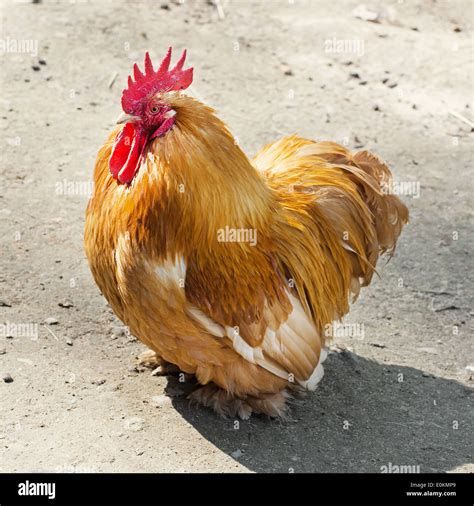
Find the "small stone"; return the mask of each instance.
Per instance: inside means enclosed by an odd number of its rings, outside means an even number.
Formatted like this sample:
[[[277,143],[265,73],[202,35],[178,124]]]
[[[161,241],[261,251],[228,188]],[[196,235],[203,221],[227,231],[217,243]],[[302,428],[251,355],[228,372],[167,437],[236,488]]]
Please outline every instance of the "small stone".
[[[441,312],[455,310],[459,310],[460,308],[459,306],[452,304],[445,304],[443,305],[439,306],[441,307],[434,308],[434,312]]]
[[[352,10],[352,15],[355,17],[365,21],[376,23],[380,23],[380,13],[374,10],[372,10],[361,4]]]
[[[58,306],[65,308],[69,308],[73,307],[73,303],[71,301],[67,300],[66,300],[58,303]]]
[[[66,344],[69,346],[73,346],[73,341],[69,340],[71,339],[66,339]]]
[[[158,407],[163,407],[170,406],[172,403],[171,398],[165,395],[157,395],[159,396],[155,396],[151,397],[151,402],[153,406]]]
[[[31,67],[35,72],[40,71],[41,67],[40,69],[40,66],[36,65],[32,65],[32,67]]]
[[[144,420],[138,417],[134,417],[125,421],[125,426],[126,428],[135,432],[142,430],[144,426]]]
[[[49,317],[44,320],[44,322],[45,324],[50,325],[55,325],[59,323],[59,322],[56,318],[52,317]]]
[[[0,351],[0,355],[3,355],[7,353],[6,349],[5,348],[1,348]]]
[[[282,66],[281,64],[281,69],[284,75],[288,76],[292,76],[293,74],[293,72],[289,66],[285,64],[283,64]]]
[[[241,457],[243,454],[241,450],[239,449],[236,450],[230,454],[233,458],[237,459]]]
[[[377,348],[386,348],[386,345],[378,343],[374,343],[376,342],[372,343],[369,343],[369,345]]]
[[[113,326],[111,329],[112,337],[116,338],[119,337],[126,336],[127,334],[127,330],[125,327],[117,326]]]
[[[39,59],[38,62],[40,65],[45,65],[47,64],[45,60],[43,59]]]
[[[420,347],[415,349],[418,351],[424,353],[434,354],[438,354],[438,352],[435,348],[429,347]]]
[[[4,373],[3,375],[2,373],[2,378],[5,383],[12,383],[14,381],[12,377],[9,373]]]
[[[98,386],[102,385],[107,381],[104,379],[96,379],[98,380],[93,380],[91,383]]]

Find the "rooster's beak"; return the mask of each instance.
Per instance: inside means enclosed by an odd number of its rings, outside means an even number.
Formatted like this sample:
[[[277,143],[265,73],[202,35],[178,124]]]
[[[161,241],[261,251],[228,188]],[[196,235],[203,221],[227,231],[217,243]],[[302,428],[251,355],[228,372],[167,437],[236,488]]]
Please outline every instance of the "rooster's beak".
[[[137,116],[131,115],[124,112],[123,111],[117,119],[116,124],[120,124],[128,122],[134,122],[139,120],[140,118]]]

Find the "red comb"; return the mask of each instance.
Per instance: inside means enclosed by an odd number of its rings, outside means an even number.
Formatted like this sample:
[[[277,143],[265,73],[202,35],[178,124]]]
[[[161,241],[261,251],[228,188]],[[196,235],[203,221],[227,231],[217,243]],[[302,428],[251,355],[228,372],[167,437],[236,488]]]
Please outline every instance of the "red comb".
[[[129,114],[137,113],[142,100],[159,91],[165,92],[175,90],[183,90],[191,85],[193,77],[193,68],[183,70],[183,66],[186,58],[186,50],[184,50],[179,60],[173,68],[169,71],[169,67],[171,60],[172,49],[170,46],[166,55],[162,61],[157,71],[155,72],[148,52],[146,52],[144,64],[145,73],[141,72],[136,62],[133,68],[133,81],[131,76],[128,77],[128,88],[124,89],[122,95],[122,107],[124,111]]]

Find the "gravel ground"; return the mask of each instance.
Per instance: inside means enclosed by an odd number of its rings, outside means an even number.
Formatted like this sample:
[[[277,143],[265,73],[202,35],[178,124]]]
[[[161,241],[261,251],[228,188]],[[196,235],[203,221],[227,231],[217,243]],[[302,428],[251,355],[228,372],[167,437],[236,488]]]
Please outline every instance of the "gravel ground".
[[[415,466],[412,470],[444,472],[472,471],[472,379],[474,372],[472,345],[472,181],[473,91],[472,30],[474,4],[469,0],[379,2],[368,0],[365,10],[353,1],[305,0],[261,2],[239,1],[205,2],[81,2],[2,2],[0,125],[2,134],[0,202],[1,244],[0,301],[0,471],[243,472],[380,472],[384,466]],[[363,291],[331,349],[322,386],[293,407],[293,422],[281,423],[256,417],[246,422],[219,419],[210,411],[189,407],[180,385],[135,367],[137,355],[145,349],[115,318],[91,278],[82,246],[84,214],[95,155],[120,111],[120,94],[133,61],[141,61],[146,49],[158,60],[169,45],[188,48],[189,63],[195,67],[195,81],[189,92],[217,109],[249,155],[270,141],[290,132],[371,149],[387,160],[412,215],[393,260],[379,263],[380,278]]]

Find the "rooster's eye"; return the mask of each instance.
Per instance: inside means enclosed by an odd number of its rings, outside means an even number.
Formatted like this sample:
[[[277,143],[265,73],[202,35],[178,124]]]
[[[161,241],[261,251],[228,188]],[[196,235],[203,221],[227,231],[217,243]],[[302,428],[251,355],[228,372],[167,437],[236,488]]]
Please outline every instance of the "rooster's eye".
[[[159,111],[159,107],[155,105],[153,105],[152,107],[151,105],[150,112],[153,114],[155,114]]]

